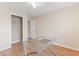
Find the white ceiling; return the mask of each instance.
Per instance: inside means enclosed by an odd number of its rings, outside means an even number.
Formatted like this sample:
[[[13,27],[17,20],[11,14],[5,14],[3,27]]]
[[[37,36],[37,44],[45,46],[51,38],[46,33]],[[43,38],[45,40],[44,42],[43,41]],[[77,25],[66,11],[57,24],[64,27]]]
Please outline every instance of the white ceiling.
[[[71,6],[75,4],[79,4],[75,2],[76,3],[68,2],[37,2],[40,4],[35,8],[33,8],[31,4],[29,3],[31,2],[6,2],[2,3],[2,1],[0,4],[6,4],[19,9],[21,11],[27,14],[32,17],[41,15],[47,13],[52,12],[61,8],[68,7],[66,6]]]

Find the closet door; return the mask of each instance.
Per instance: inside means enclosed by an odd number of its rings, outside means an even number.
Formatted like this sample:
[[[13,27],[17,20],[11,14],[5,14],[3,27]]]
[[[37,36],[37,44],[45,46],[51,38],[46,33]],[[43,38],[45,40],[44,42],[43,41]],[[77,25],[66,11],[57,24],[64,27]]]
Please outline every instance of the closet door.
[[[11,31],[12,29],[11,33],[12,35],[11,34],[12,39],[12,43],[14,43],[18,42],[22,40],[21,35],[21,18],[16,16],[12,16],[11,19],[12,19],[11,24]]]

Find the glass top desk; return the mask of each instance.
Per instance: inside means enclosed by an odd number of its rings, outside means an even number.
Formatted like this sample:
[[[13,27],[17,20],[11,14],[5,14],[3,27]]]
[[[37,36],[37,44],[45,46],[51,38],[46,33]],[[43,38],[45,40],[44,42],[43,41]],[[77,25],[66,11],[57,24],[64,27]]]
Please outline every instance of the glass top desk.
[[[41,52],[51,44],[54,42],[55,42],[56,39],[50,39],[52,40],[48,39],[42,39],[40,40],[36,39],[32,39],[30,43],[31,43],[31,49],[35,52],[37,52],[40,56],[41,54]],[[23,43],[25,55],[29,55],[27,53],[27,50],[30,45],[29,46],[28,41],[24,41]]]

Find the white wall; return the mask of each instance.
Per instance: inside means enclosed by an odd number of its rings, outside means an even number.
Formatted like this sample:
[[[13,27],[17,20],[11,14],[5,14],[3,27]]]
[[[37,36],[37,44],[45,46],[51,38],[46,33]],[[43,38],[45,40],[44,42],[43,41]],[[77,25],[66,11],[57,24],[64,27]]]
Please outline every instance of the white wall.
[[[11,30],[11,25],[10,12],[8,7],[6,6],[4,6],[0,5],[0,50],[1,50],[11,47],[11,31],[10,28]]]
[[[23,40],[27,40],[27,35],[28,29],[27,31],[28,26],[27,28],[27,22],[28,18],[26,14],[20,11],[15,8],[14,8],[7,6],[0,5],[0,51],[11,47],[11,14],[14,15],[20,16],[23,17]]]
[[[74,5],[76,6],[73,6],[61,9],[54,12],[42,15],[34,18],[35,19],[37,24],[36,23],[37,27],[36,26],[37,30],[37,37],[47,37],[48,39],[48,37],[53,39],[54,38],[56,37],[58,39],[56,43],[66,46],[71,47],[77,49],[79,49],[79,5]]]

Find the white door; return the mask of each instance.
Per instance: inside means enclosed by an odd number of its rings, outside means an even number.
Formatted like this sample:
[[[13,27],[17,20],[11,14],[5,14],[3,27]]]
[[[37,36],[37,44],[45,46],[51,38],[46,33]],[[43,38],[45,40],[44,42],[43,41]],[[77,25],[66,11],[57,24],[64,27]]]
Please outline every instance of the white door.
[[[30,21],[31,25],[31,36],[34,40],[36,37],[36,21],[34,20],[32,20]]]

